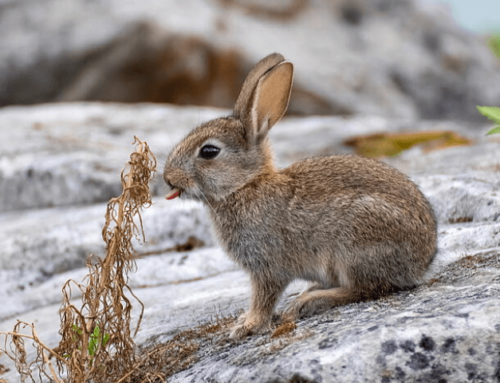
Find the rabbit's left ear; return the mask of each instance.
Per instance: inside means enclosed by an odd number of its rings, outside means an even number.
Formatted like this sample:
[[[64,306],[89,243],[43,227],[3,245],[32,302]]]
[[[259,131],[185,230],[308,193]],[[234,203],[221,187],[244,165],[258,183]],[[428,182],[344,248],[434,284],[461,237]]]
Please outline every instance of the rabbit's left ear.
[[[270,69],[259,79],[255,88],[250,102],[248,106],[249,110],[247,112],[255,137],[264,137],[267,133],[282,117],[287,109],[291,92],[293,80],[293,63],[285,61]]]

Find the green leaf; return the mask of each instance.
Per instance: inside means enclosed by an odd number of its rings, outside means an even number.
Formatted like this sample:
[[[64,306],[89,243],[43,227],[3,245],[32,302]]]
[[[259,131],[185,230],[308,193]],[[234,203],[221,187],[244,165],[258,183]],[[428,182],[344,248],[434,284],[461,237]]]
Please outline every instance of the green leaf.
[[[88,351],[90,356],[94,356],[95,353],[97,349],[98,345],[98,340],[95,338],[91,337],[90,340],[88,347]]]
[[[100,332],[99,326],[97,325],[96,325],[92,334],[91,333],[91,337],[98,338],[99,338]]]
[[[485,107],[477,106],[478,111],[483,115],[491,120],[492,120],[498,124],[500,124],[500,108],[496,107]]]
[[[106,333],[105,333],[103,337],[102,344],[103,347],[105,347],[110,338],[110,335]]]
[[[94,356],[99,346],[104,347],[105,347],[110,338],[110,336],[108,333],[104,333],[101,337],[100,329],[98,325],[96,325],[93,332],[90,336],[88,347],[88,352],[90,356]]]
[[[100,341],[99,337],[100,333],[100,328],[96,325],[93,332],[90,336],[90,339],[88,347],[88,351],[90,356],[94,355],[99,345]]]
[[[486,135],[499,134],[500,134],[500,125],[495,126],[494,128],[489,131],[488,131]]]
[[[489,39],[488,44],[490,48],[495,55],[496,57],[500,58],[500,34],[495,34],[497,35],[494,35]]]

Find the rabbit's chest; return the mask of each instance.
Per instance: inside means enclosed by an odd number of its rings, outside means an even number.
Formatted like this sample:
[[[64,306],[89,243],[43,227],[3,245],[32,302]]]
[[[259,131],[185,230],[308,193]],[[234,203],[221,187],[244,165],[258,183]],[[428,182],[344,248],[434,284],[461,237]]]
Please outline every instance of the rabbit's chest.
[[[311,233],[290,224],[289,219],[280,212],[276,212],[268,208],[265,215],[253,216],[247,212],[241,212],[233,214],[225,219],[219,214],[212,212],[212,221],[221,245],[230,256],[244,268],[249,270],[264,269],[271,267],[276,267],[277,263],[287,264],[298,254],[303,254],[308,251],[307,247],[311,240]]]
[[[256,256],[266,252],[279,250],[283,246],[282,229],[279,220],[269,217],[261,219],[252,219],[240,217],[236,217],[225,222],[217,222],[213,221],[216,231],[220,240],[225,246],[229,252],[239,255],[246,253]]]

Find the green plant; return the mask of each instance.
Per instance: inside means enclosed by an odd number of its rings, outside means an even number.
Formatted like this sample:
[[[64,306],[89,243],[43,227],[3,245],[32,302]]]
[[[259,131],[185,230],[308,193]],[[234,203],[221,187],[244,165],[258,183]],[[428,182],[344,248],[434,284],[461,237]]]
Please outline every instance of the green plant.
[[[90,341],[88,347],[88,351],[90,356],[93,356],[98,348],[99,346],[105,347],[110,337],[110,335],[106,333],[105,333],[101,336],[99,327],[100,326],[96,325],[93,332],[90,336]]]
[[[94,355],[99,347],[105,347],[111,335],[105,333],[101,336],[100,328],[97,324],[91,334],[90,333],[90,338],[88,342],[87,351],[90,356],[94,356]],[[72,329],[75,335],[73,335],[73,339],[76,343],[83,334],[82,328],[75,324],[73,324]],[[69,358],[71,354],[64,354],[64,357]]]
[[[500,58],[500,33],[499,33],[490,37],[488,41],[488,44],[490,48],[495,55],[496,57]]]
[[[487,132],[487,135],[497,134],[500,133],[500,108],[496,107],[477,106],[478,111],[484,116],[493,121],[497,124],[494,128]]]

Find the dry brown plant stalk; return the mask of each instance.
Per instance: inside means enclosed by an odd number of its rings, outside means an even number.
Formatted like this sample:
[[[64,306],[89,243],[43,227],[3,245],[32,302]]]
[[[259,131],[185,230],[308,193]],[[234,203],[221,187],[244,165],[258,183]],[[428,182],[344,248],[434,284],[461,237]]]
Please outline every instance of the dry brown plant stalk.
[[[96,381],[105,381],[114,376],[119,376],[132,367],[135,361],[135,345],[131,335],[132,323],[131,315],[132,305],[130,299],[134,298],[142,307],[136,326],[134,335],[139,329],[144,308],[142,303],[133,293],[128,284],[128,273],[135,268],[134,252],[132,242],[134,238],[145,240],[140,209],[151,205],[151,194],[149,188],[149,182],[156,168],[156,160],[146,143],[134,138],[138,149],[131,155],[128,174],[122,173],[121,178],[123,190],[121,196],[112,199],[108,204],[106,214],[106,222],[102,233],[106,246],[106,258],[102,260],[95,256],[90,256],[87,263],[89,268],[88,284],[84,286],[73,281],[68,281],[63,288],[64,299],[61,311],[61,341],[58,348],[59,354],[68,359],[65,364],[68,372],[68,377],[71,382],[86,382],[91,378]],[[82,291],[82,305],[80,309],[71,304],[71,288],[72,284]],[[138,217],[139,225],[134,222],[134,216]],[[58,362],[59,367],[63,367],[62,363]]]
[[[107,206],[106,221],[102,234],[106,245],[106,256],[104,260],[92,254],[86,263],[89,268],[86,286],[70,279],[63,287],[63,303],[60,311],[61,321],[60,333],[62,338],[56,350],[52,350],[39,340],[34,325],[18,321],[13,331],[1,333],[6,336],[4,351],[16,363],[16,367],[23,381],[27,378],[33,379],[32,365],[37,365],[41,381],[43,376],[57,382],[73,382],[77,383],[113,381],[115,376],[121,376],[131,369],[135,361],[135,345],[132,338],[131,298],[140,304],[141,310],[135,327],[134,336],[138,331],[142,318],[144,306],[128,285],[128,273],[136,268],[132,239],[145,240],[140,211],[152,204],[149,182],[152,178],[156,169],[156,159],[146,143],[135,137],[136,151],[131,154],[127,174],[122,171],[121,178],[123,192],[119,197],[111,199]],[[24,339],[32,339],[37,353],[35,361],[28,363]],[[80,308],[71,303],[73,286],[82,292],[82,302]],[[31,328],[31,335],[20,333],[21,326]],[[57,373],[47,355],[55,357],[58,369]],[[138,217],[138,224],[134,221],[134,217]]]
[[[0,334],[5,336],[3,348],[0,348],[7,356],[15,362],[15,366],[23,383],[29,377],[34,382],[32,366],[38,366],[38,380],[42,381],[44,377],[51,379],[57,383],[63,381],[58,375],[48,355],[53,356],[64,361],[57,353],[42,342],[39,337],[36,328],[34,324],[30,324],[18,320],[12,331],[6,332],[0,332]],[[32,340],[36,353],[35,359],[30,362],[28,360],[26,348],[24,343],[25,339]],[[26,328],[30,329],[31,335],[22,332]],[[0,383],[6,382],[0,378]]]

